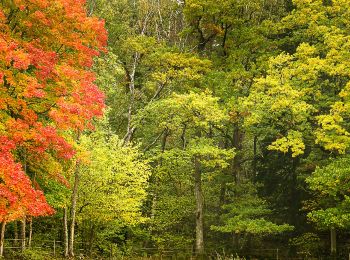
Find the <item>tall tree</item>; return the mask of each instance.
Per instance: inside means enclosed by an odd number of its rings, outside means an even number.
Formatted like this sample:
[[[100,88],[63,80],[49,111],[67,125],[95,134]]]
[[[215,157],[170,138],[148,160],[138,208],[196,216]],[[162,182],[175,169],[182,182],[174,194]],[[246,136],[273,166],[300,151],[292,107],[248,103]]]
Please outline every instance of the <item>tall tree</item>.
[[[205,253],[204,242],[204,193],[202,187],[202,179],[204,174],[224,168],[228,166],[226,161],[234,156],[233,151],[220,148],[214,138],[212,139],[208,133],[213,126],[220,127],[224,121],[228,118],[220,108],[215,97],[213,97],[208,93],[197,94],[193,93],[187,94],[175,94],[169,98],[152,103],[144,109],[143,113],[138,115],[141,120],[150,124],[146,126],[157,129],[152,132],[160,132],[163,137],[160,143],[160,153],[157,162],[160,168],[162,174],[172,174],[171,170],[166,170],[163,164],[170,150],[170,156],[175,153],[179,158],[176,160],[186,161],[188,171],[192,173],[192,177],[195,206],[195,246],[197,255],[202,255]],[[176,162],[165,164],[172,169],[172,164],[176,164]],[[156,142],[152,143],[153,146],[158,142],[159,138],[155,138]],[[142,127],[146,127],[145,122]],[[157,194],[157,196],[162,196],[162,194]],[[160,185],[158,181],[156,185]]]
[[[56,168],[48,171],[38,171],[37,165],[45,165],[45,161],[68,159],[74,155],[71,139],[65,130],[81,130],[89,126],[89,122],[95,117],[102,114],[103,102],[103,95],[94,84],[94,76],[90,69],[93,58],[105,49],[107,37],[103,22],[96,18],[88,17],[84,8],[84,1],[39,1],[11,0],[0,3],[0,24],[1,28],[0,53],[0,137],[3,141],[1,148],[1,167],[0,172],[1,184],[0,191],[2,192],[0,218],[3,223],[28,215],[33,216],[44,215],[52,212],[39,188],[34,189],[28,177],[48,173],[59,181],[65,178]]]

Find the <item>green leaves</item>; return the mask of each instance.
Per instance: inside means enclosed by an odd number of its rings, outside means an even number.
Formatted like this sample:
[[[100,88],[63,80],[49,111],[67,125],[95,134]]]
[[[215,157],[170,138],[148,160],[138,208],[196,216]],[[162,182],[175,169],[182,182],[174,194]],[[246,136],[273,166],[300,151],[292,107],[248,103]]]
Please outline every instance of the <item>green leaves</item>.
[[[269,214],[271,216],[272,211],[268,209],[266,201],[258,197],[256,189],[251,183],[243,183],[245,184],[240,184],[235,187],[236,196],[234,197],[232,202],[223,206],[225,212],[222,216],[222,225],[212,225],[210,229],[217,231],[227,233],[245,233],[263,236],[280,233],[293,230],[293,227],[287,224],[279,225],[274,223],[267,219]]]
[[[350,160],[349,156],[339,158],[332,161],[329,164],[322,168],[317,168],[315,172],[306,180],[309,185],[310,189],[321,195],[321,200],[319,200],[319,209],[317,208],[308,214],[309,219],[316,223],[319,227],[324,228],[333,227],[346,228],[350,226],[350,200],[349,196],[350,186],[350,179],[349,175],[350,167]]]
[[[347,155],[346,157],[342,157],[331,161],[328,165],[322,168],[317,168],[313,175],[306,180],[312,190],[321,192],[321,194],[336,197],[337,195],[346,194],[350,191],[350,183],[348,182],[350,178],[348,174],[350,170],[350,159]]]
[[[212,226],[211,229],[217,231],[225,233],[246,233],[261,236],[265,236],[273,234],[276,234],[288,231],[292,231],[294,228],[289,225],[285,224],[283,225],[279,225],[275,224],[270,221],[263,218],[253,219],[246,219],[242,216],[236,216],[231,218],[227,221],[226,225],[222,226]]]

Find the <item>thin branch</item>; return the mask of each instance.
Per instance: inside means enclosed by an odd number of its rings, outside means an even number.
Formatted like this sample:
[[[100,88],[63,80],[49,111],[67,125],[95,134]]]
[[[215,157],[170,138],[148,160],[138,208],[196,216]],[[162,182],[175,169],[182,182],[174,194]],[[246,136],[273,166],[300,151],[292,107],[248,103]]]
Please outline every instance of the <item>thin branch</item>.
[[[153,141],[153,142],[148,145],[143,151],[143,152],[147,152],[161,137],[165,132],[166,130],[165,128]]]

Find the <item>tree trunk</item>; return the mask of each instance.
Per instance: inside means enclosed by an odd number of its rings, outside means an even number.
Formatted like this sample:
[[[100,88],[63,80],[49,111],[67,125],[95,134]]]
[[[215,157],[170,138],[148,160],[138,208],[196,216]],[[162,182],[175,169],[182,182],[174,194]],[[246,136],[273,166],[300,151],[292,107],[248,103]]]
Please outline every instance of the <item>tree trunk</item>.
[[[92,255],[93,247],[95,232],[94,233],[95,229],[95,225],[93,221],[91,224],[90,222],[90,227],[89,242],[89,254],[91,258]]]
[[[335,228],[331,228],[330,230],[331,242],[331,255],[334,256],[336,255],[336,232]]]
[[[196,245],[195,250],[196,248],[196,254],[201,257],[204,253],[204,247],[203,216],[203,206],[204,206],[201,182],[201,178],[200,163],[198,159],[199,158],[195,158],[195,169],[194,173],[195,189],[196,211]]]
[[[4,245],[4,238],[5,232],[6,222],[4,222],[6,221],[2,222],[1,228],[0,241],[0,257],[4,256],[3,255]]]
[[[24,216],[21,222],[21,251],[23,252],[26,248],[26,217]]]
[[[132,125],[132,119],[134,107],[135,97],[135,76],[138,63],[139,63],[140,55],[137,51],[134,55],[134,60],[132,66],[131,72],[128,74],[129,80],[129,89],[130,97],[128,110],[128,114],[127,121],[128,121],[126,134],[124,138],[124,144],[125,144],[129,143],[135,130],[135,129]]]
[[[18,222],[16,221],[14,221],[14,246],[17,247],[18,245],[18,237],[19,239],[18,230]]]
[[[293,158],[291,173],[290,187],[289,204],[289,223],[294,226],[296,226],[296,227],[300,225],[300,214],[301,203],[300,192],[298,188],[298,178],[297,167],[299,163],[298,159],[297,158]]]
[[[242,157],[241,153],[242,149],[242,141],[243,135],[239,128],[238,124],[236,122],[234,125],[234,130],[232,138],[233,140],[233,147],[235,148],[236,154],[232,160],[232,162],[231,164],[233,177],[236,185],[240,184],[242,178],[241,175],[242,170],[241,169],[241,163]]]
[[[253,160],[252,162],[253,178],[255,178],[257,174],[257,143],[258,139],[257,136],[254,136],[253,147]]]
[[[29,231],[28,244],[29,249],[31,247],[32,237],[32,218],[30,218],[29,221]]]
[[[240,233],[237,233],[233,232],[232,235],[233,241],[232,246],[233,244],[233,249],[236,251],[240,249],[239,240],[240,242]]]
[[[157,188],[159,185],[159,180],[157,176],[156,175],[152,175],[150,179],[150,183],[152,183],[154,188],[152,189],[153,191],[152,203],[150,215],[150,219],[153,220],[154,220],[155,217],[157,212],[158,194],[158,190]],[[161,153],[164,153],[166,148],[167,138],[169,133],[167,128],[162,132],[161,147]],[[153,225],[151,225],[149,226],[150,234],[153,235],[154,231],[155,230]],[[159,165],[162,165],[162,157],[159,162]]]
[[[217,215],[218,213],[218,217],[220,217],[222,212],[222,207],[225,203],[226,186],[226,183],[224,182],[223,181],[220,185],[220,190],[218,210]]]
[[[67,207],[64,208],[63,225],[63,229],[64,235],[63,233],[64,247],[64,256],[67,257],[68,257],[69,237],[68,236],[68,212]]]
[[[74,237],[75,231],[76,211],[76,207],[78,195],[78,187],[80,178],[78,169],[77,168],[75,172],[74,185],[71,200],[71,224],[70,229],[69,248],[69,256],[72,257],[74,256]]]

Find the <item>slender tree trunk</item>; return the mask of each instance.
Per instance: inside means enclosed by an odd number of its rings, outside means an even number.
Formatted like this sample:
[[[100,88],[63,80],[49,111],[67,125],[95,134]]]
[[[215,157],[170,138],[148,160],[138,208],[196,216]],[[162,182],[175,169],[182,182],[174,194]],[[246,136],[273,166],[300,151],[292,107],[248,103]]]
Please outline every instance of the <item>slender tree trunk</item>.
[[[204,204],[203,197],[202,189],[200,163],[198,159],[199,158],[195,158],[195,169],[194,173],[195,187],[196,212],[196,247],[195,247],[197,256],[201,256],[204,255],[204,241],[203,220],[203,208]]]
[[[232,166],[231,164],[232,169],[232,173],[234,178],[235,184],[239,184],[242,178],[241,173],[242,172],[241,167],[241,161],[242,157],[241,153],[242,149],[242,140],[243,136],[242,133],[239,128],[238,124],[234,124],[233,141],[233,146],[235,149],[237,153],[236,154],[232,160]]]
[[[301,203],[300,192],[298,189],[298,179],[297,175],[298,175],[297,171],[297,167],[299,163],[298,159],[297,158],[293,158],[291,173],[290,188],[290,196],[289,201],[290,199],[289,208],[289,223],[294,226],[298,226],[300,225],[300,221],[299,210],[301,206]]]
[[[246,235],[246,242],[247,240],[246,244],[246,248],[247,252],[250,252],[252,248],[252,235],[248,233]]]
[[[255,177],[257,173],[257,143],[258,139],[257,136],[254,136],[253,147],[253,159],[252,163],[254,164],[252,166],[253,170],[253,176]]]
[[[225,205],[226,195],[226,182],[222,181],[220,184],[220,186],[219,201],[218,206],[216,214],[216,218],[219,220],[224,212],[223,205]]]
[[[335,228],[331,228],[330,230],[331,244],[331,255],[334,256],[336,255],[336,232]]]
[[[64,256],[67,257],[68,257],[69,240],[68,231],[68,212],[67,207],[64,208],[63,225],[63,233],[64,247]]]
[[[26,248],[26,217],[24,216],[21,222],[21,247],[22,253]]]
[[[32,238],[32,218],[30,218],[29,221],[29,232],[28,243],[28,247],[31,248]]]
[[[75,172],[74,185],[71,200],[71,224],[70,229],[69,248],[69,256],[72,257],[74,256],[74,240],[75,231],[76,211],[76,207],[78,195],[78,189],[80,177],[79,175],[79,171],[77,168]]]
[[[157,176],[155,175],[151,177],[150,182],[151,184],[152,182],[154,187],[153,190],[153,194],[151,210],[150,215],[151,220],[153,220],[155,217],[157,212],[158,196],[158,192],[157,188],[159,184],[159,180]],[[164,153],[166,146],[167,138],[169,133],[167,128],[162,132],[161,145],[161,153]],[[152,225],[150,225],[150,234],[153,235],[154,231],[154,229]],[[162,165],[162,159],[160,159],[159,164],[160,165]]]
[[[21,231],[21,250],[23,253],[26,248],[26,216],[24,215],[22,220]],[[27,175],[27,157],[26,150],[24,150],[24,171]]]
[[[237,123],[233,124],[234,129],[232,138],[233,142],[232,144],[237,153],[233,159],[231,161],[231,165],[233,178],[235,185],[239,185],[241,181],[242,177],[241,176],[242,169],[241,168],[241,161],[242,157],[240,154],[242,150],[242,141],[243,137],[242,132],[241,132]],[[233,233],[233,246],[235,250],[239,250],[240,248],[240,241],[241,237],[240,233]],[[238,195],[236,191],[233,191],[234,198]]]
[[[237,153],[236,155],[232,160],[232,171],[235,184],[236,185],[238,185],[240,181],[240,172],[239,159]],[[240,135],[237,124],[234,124],[233,141],[233,146],[236,150],[236,151],[240,152],[242,147],[241,146],[241,140]],[[240,244],[241,234],[239,233],[235,233],[235,232],[232,234],[233,238],[233,246],[234,250],[239,250],[241,249]],[[256,149],[255,142],[254,143],[254,158],[256,153]],[[237,195],[235,191],[234,192],[234,196],[236,197]]]
[[[182,144],[182,149],[185,150],[186,148],[186,142],[187,144],[186,138],[186,134],[187,126],[185,123],[183,129],[181,136]]]
[[[95,225],[93,221],[91,224],[90,222],[90,227],[89,242],[89,254],[91,258],[92,255],[93,247],[95,232],[94,233],[95,229]]]
[[[19,239],[18,230],[18,222],[16,221],[14,221],[14,240],[15,238],[14,242],[14,246],[17,247],[18,245],[18,237]]]
[[[233,249],[235,250],[239,250],[240,248],[239,242],[240,240],[240,233],[237,233],[233,232],[232,235],[233,241],[232,245],[233,243]]]
[[[4,222],[6,221],[2,222],[1,228],[0,241],[0,257],[4,256],[3,255],[4,245],[4,240],[5,232],[6,222]]]
[[[167,129],[165,129],[161,144],[161,151],[163,154],[166,148],[167,139],[169,134],[169,130]]]
[[[134,107],[135,97],[135,75],[138,63],[140,58],[140,55],[137,51],[134,55],[134,60],[133,62],[131,71],[129,75],[129,81],[130,79],[129,85],[129,89],[130,97],[128,111],[128,116],[127,121],[128,119],[126,134],[124,138],[124,144],[125,144],[129,143],[135,130],[135,129],[132,125],[132,119]]]

